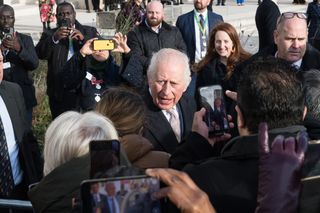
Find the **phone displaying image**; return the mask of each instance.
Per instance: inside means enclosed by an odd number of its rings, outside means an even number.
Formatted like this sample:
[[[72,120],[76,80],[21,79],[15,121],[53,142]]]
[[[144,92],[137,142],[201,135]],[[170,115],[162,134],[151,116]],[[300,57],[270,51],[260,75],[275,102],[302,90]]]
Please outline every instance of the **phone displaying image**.
[[[114,167],[120,165],[120,145],[119,141],[115,140],[102,140],[100,141],[91,141],[89,145],[90,155],[91,164],[90,173],[90,178],[99,178],[103,176],[109,169]]]
[[[201,106],[205,108],[206,109],[206,113],[204,119],[209,129],[209,137],[222,135],[226,132],[229,131],[229,127],[227,117],[224,98],[222,87],[219,85],[211,85],[213,86],[208,86],[199,88],[199,92],[200,96]]]
[[[113,40],[111,39],[97,39],[99,40],[94,40],[93,43],[93,50],[113,50],[115,48],[115,44]]]
[[[158,179],[152,178],[144,175],[142,176],[137,176],[113,178],[87,180],[82,182],[81,186],[81,190],[82,212],[87,213],[94,213],[98,212],[105,213],[109,212],[120,213],[159,213],[161,212],[160,201],[153,199],[152,194],[160,189],[160,184]]]

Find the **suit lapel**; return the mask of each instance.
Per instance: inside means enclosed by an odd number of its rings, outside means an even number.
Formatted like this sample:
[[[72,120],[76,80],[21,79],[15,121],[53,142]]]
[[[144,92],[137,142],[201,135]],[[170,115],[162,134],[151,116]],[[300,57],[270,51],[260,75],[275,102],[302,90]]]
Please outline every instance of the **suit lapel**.
[[[159,144],[166,152],[171,153],[175,150],[178,143],[178,142],[172,129],[171,126],[161,110],[153,104],[153,102],[150,94],[147,94],[146,101],[147,106],[149,111],[148,115],[148,121],[147,127],[152,134],[156,139]]]

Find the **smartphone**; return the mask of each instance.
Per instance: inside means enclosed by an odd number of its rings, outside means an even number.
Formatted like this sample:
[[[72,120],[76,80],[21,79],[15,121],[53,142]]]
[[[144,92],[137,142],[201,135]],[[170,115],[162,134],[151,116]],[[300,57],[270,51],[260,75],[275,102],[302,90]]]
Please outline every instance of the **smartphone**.
[[[209,86],[201,87],[199,88],[200,100],[201,106],[205,108],[206,110],[204,120],[206,123],[209,129],[209,137],[223,135],[224,133],[229,131],[229,127],[227,117],[224,98],[223,90],[221,86],[219,85],[211,85],[213,86]]]
[[[14,30],[11,26],[10,28],[7,28],[3,29],[3,36],[4,40],[6,38],[12,39],[13,37]]]
[[[61,27],[71,27],[71,20],[68,18],[64,18],[66,19],[62,19],[61,22]]]
[[[118,140],[99,140],[95,141],[91,141],[89,145],[90,159],[91,163],[90,174],[90,178],[98,178],[103,177],[103,176],[107,171],[115,166],[119,166],[120,164],[120,144]]]
[[[115,48],[115,44],[113,40],[111,39],[97,39],[99,40],[94,40],[93,43],[93,50],[113,50]]]
[[[158,179],[156,179],[143,175],[141,176],[136,176],[112,178],[100,179],[86,180],[81,183],[81,190],[82,212],[87,213],[103,212],[132,213],[160,213],[161,211],[160,201],[152,198],[152,194],[160,189],[160,184]]]

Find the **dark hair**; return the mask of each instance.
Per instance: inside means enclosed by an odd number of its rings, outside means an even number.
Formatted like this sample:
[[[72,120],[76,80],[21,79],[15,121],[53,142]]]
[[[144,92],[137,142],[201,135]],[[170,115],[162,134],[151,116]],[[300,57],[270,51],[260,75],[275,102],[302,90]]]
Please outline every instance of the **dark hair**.
[[[14,15],[14,11],[13,7],[7,4],[2,4],[4,5],[0,6],[0,12],[5,11],[9,11],[13,12]]]
[[[312,69],[308,71],[307,71],[303,74],[304,80],[304,88],[306,104],[308,111],[307,116],[313,119],[319,120],[320,122],[320,71],[316,69]]]
[[[143,99],[139,94],[126,88],[115,88],[117,87],[107,89],[101,99],[98,103],[96,107],[96,111],[109,118],[113,123],[120,137],[129,134],[139,134],[145,124],[146,110]]]
[[[209,43],[205,57],[197,64],[196,63],[194,67],[194,71],[198,72],[202,70],[204,66],[208,64],[211,60],[215,58],[219,58],[218,54],[215,50],[215,36],[218,31],[222,31],[227,33],[233,43],[233,50],[230,56],[228,57],[227,62],[227,66],[226,73],[227,71],[225,78],[229,79],[233,73],[235,67],[237,63],[245,60],[249,58],[250,54],[243,49],[240,42],[239,37],[236,31],[236,30],[231,24],[227,23],[220,23],[214,28],[212,30],[210,34]]]
[[[245,125],[250,133],[258,133],[258,126],[260,122],[267,122],[270,129],[287,127],[287,126],[300,124],[302,122],[304,107],[304,97],[301,78],[299,78],[291,64],[281,59],[277,59],[273,57],[266,58],[258,58],[246,66],[238,87],[237,103],[243,115]]]
[[[56,10],[56,14],[58,14],[58,12],[61,7],[68,6],[73,9],[72,10],[74,13],[75,11],[73,4],[72,4],[69,2],[64,1],[64,2],[59,3],[57,6]]]

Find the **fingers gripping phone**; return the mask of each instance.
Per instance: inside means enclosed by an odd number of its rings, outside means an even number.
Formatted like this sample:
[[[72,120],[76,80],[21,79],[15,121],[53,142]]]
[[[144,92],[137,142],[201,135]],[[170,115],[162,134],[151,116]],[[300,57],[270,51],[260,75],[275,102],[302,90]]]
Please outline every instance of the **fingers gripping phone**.
[[[88,180],[81,182],[81,190],[82,212],[90,213],[103,212],[128,213],[126,212],[142,213],[140,212],[149,213],[161,213],[160,201],[153,199],[152,194],[160,189],[160,184],[158,179],[153,178],[144,175],[140,176],[136,176],[112,178]]]
[[[90,173],[90,178],[98,178],[102,176],[107,171],[112,167],[120,165],[120,145],[119,141],[115,140],[102,140],[100,141],[91,141],[89,145],[90,155],[91,164]]]
[[[226,132],[229,131],[229,127],[227,117],[224,98],[223,91],[222,87],[219,85],[211,85],[213,86],[208,86],[199,88],[199,92],[200,96],[201,106],[205,108],[206,110],[204,120],[206,123],[209,129],[209,137],[217,136],[222,135]]]

